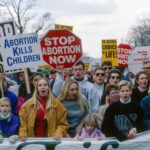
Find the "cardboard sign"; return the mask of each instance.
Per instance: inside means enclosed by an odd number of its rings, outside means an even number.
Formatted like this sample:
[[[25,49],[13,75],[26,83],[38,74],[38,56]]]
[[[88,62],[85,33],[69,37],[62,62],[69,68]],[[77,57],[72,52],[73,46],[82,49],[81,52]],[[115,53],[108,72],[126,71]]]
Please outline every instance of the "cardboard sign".
[[[146,46],[144,47],[136,47],[130,55],[129,54],[128,61],[128,67],[131,72],[136,75],[139,71],[142,71],[143,63],[143,62],[148,61],[150,60],[150,46]]]
[[[127,67],[128,59],[128,57],[133,50],[130,46],[131,45],[124,44],[120,44],[118,47],[118,65],[122,67]]]
[[[55,24],[55,29],[67,29],[72,32],[73,32],[73,26],[65,25]]]
[[[102,40],[102,62],[107,61],[111,61],[112,62],[112,66],[118,66],[118,58],[117,53],[118,55],[117,50],[117,40],[113,39],[110,39],[106,40]]]
[[[42,57],[40,43],[37,34],[24,34],[20,35],[10,36],[7,38],[0,39],[1,51],[2,57],[3,55],[4,65],[4,70],[16,69],[21,68],[32,68],[37,66],[41,64],[43,61]]]

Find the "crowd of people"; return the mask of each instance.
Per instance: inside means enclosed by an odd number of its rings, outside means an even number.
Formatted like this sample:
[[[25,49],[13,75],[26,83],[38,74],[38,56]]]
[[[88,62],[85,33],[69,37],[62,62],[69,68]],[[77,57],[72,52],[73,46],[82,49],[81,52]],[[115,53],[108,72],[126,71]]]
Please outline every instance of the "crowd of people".
[[[31,72],[28,68],[28,72],[30,87],[30,92],[27,91],[27,86],[25,80],[25,76],[24,72],[12,74],[1,73],[0,80],[0,138],[0,142],[2,143],[4,137],[7,137],[10,143],[14,143],[18,140],[25,142],[28,137],[51,137],[55,140],[59,140],[62,138],[76,138],[81,141],[85,138],[95,138],[98,140],[108,137],[115,137],[121,141],[136,137],[136,134],[150,129],[150,82],[149,84],[150,76],[150,61],[144,62],[143,65],[143,69],[135,75],[129,69],[125,75],[124,69],[120,67],[113,67],[111,61],[104,61],[101,65],[97,65],[92,66],[91,70],[85,72],[85,64],[80,60],[70,69],[64,69],[63,66],[58,66],[56,70],[52,69],[49,73],[46,69],[35,72]]]

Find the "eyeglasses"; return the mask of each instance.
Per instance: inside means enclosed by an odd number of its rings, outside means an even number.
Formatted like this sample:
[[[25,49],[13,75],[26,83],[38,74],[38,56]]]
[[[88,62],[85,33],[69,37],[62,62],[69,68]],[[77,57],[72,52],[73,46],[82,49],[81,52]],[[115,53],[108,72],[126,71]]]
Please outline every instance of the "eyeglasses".
[[[119,94],[119,92],[118,92],[113,92],[109,94],[114,95]]]
[[[114,78],[119,79],[121,78],[118,76],[111,76],[112,79],[116,79]]]
[[[113,68],[111,67],[103,67],[104,70],[108,70],[107,69],[111,70]]]
[[[97,73],[95,74],[97,77],[101,75],[102,76],[104,77],[105,75],[105,73]]]
[[[143,67],[143,69],[150,69],[150,67]]]

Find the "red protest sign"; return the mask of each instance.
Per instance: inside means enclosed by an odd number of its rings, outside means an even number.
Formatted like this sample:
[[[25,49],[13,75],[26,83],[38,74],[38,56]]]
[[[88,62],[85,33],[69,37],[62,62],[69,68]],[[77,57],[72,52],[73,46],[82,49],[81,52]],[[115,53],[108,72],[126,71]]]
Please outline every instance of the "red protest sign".
[[[123,67],[127,67],[128,59],[128,57],[133,50],[130,46],[131,45],[121,44],[118,46],[118,65]]]
[[[82,56],[82,47],[80,38],[78,37],[70,31],[66,29],[61,29],[63,30],[51,30],[45,35],[41,41],[41,47],[44,61],[48,63],[51,67],[56,69],[57,66],[63,65],[65,69],[66,68],[71,68]]]

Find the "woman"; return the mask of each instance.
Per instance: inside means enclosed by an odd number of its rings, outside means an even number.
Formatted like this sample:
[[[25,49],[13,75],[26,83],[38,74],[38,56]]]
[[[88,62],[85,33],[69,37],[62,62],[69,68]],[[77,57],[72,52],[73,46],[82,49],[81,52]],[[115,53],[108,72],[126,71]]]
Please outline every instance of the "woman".
[[[106,95],[106,104],[102,105],[99,106],[98,115],[99,120],[98,118],[98,121],[100,129],[103,121],[103,120],[105,112],[109,105],[119,100],[120,96],[119,98],[119,87],[115,84],[109,84],[111,83],[107,84],[105,89]]]
[[[18,99],[18,100],[15,112],[16,112],[17,116],[18,115],[20,110],[22,106],[27,100],[31,98],[33,94],[38,80],[42,78],[42,75],[39,73],[37,72],[33,74],[30,79],[30,87],[31,93],[24,95],[24,97],[20,96]]]
[[[76,133],[76,128],[81,122],[86,115],[87,115],[88,111],[88,103],[87,101],[81,94],[79,86],[77,82],[71,79],[70,79],[66,81],[65,81],[61,89],[61,92],[58,98],[63,104],[64,106],[67,110],[67,117],[69,124],[69,133],[68,137],[74,137]]]
[[[135,81],[135,87],[133,88],[133,92],[131,98],[133,100],[137,103],[140,104],[141,100],[145,97],[148,96],[148,83],[149,85],[148,75],[144,72],[143,71],[139,72],[136,76]]]
[[[21,125],[19,129],[19,132],[20,140],[25,142],[27,137],[53,137],[54,140],[60,140],[60,138],[65,136],[67,132],[68,129],[67,114],[66,110],[62,104],[52,95],[48,79],[44,78],[41,78],[37,83],[33,96],[31,99],[24,103],[19,113],[19,114]]]

